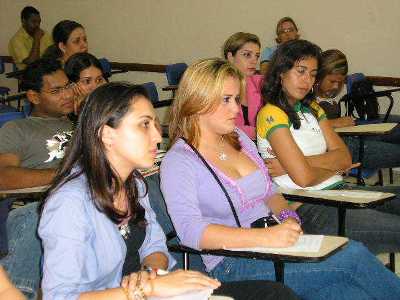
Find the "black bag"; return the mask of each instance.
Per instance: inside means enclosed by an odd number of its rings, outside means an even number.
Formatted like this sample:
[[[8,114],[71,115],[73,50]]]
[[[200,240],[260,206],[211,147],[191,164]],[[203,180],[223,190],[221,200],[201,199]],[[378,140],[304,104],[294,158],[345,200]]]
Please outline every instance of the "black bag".
[[[375,93],[371,81],[364,77],[352,83],[348,95],[347,95],[349,103],[349,111],[353,117],[357,117],[362,120],[371,120],[379,118],[379,106],[377,97],[373,94]]]

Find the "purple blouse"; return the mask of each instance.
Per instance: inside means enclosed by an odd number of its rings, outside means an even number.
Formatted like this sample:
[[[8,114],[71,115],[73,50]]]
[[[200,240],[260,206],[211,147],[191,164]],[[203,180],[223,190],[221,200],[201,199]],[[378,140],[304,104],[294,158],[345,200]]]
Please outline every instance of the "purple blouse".
[[[210,172],[190,147],[182,140],[178,140],[165,156],[161,165],[161,187],[172,221],[180,239],[183,244],[193,248],[198,249],[203,232],[209,224],[218,224],[236,227],[236,223],[228,202],[222,190]],[[259,169],[248,175],[236,180],[230,178],[210,164],[229,194],[239,218],[242,227],[249,227],[252,222],[267,215],[270,210],[265,203],[274,193],[273,187],[264,162],[258,154],[256,146],[241,130],[237,129],[243,152],[249,156],[257,165]],[[203,260],[208,271],[212,270],[224,257],[204,255]]]

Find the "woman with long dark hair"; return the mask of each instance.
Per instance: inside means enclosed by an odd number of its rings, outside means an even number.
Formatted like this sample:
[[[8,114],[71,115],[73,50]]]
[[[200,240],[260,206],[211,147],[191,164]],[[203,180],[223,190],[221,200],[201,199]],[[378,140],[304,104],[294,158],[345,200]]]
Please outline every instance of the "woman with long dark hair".
[[[278,48],[272,59],[262,91],[265,106],[259,112],[257,122],[258,149],[265,161],[274,182],[279,186],[287,188],[315,190],[330,189],[351,188],[343,182],[342,173],[357,165],[352,163],[350,154],[345,144],[332,128],[323,109],[316,103],[313,88],[321,63],[321,49],[313,43],[303,40],[287,42]],[[348,237],[362,242],[375,254],[383,252],[396,252],[400,250],[400,202],[396,199],[372,209],[348,209],[346,215],[346,233]],[[333,207],[295,202],[289,205],[303,218],[303,228],[306,233],[327,234],[334,234],[338,233],[337,214],[337,209]],[[397,188],[382,187],[385,191],[399,193]],[[376,188],[367,187],[374,191]]]
[[[155,215],[150,206],[145,185],[138,169],[152,167],[157,151],[157,144],[162,140],[156,125],[156,115],[143,87],[109,83],[93,92],[80,115],[77,128],[57,175],[49,190],[47,199],[44,204],[39,226],[39,235],[42,239],[44,251],[44,259],[42,288],[44,299],[139,299],[152,295],[175,295],[192,289],[213,288],[219,286],[218,282],[199,273],[178,271],[165,276],[156,276],[143,272],[133,273],[124,279],[120,288],[122,271],[126,252],[124,238],[138,231],[143,235],[140,247],[135,252],[137,257],[131,257],[139,270],[142,264],[153,268],[166,269],[174,264],[174,260],[169,257],[165,243],[165,237],[155,219]]]

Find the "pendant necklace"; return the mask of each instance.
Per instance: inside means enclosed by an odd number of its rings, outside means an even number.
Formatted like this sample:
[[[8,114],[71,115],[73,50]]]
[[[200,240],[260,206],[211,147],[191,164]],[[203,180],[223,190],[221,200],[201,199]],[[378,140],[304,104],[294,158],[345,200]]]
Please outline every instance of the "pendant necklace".
[[[220,151],[218,155],[219,160],[224,161],[228,159],[228,155],[224,152],[224,136],[221,136],[221,147]]]

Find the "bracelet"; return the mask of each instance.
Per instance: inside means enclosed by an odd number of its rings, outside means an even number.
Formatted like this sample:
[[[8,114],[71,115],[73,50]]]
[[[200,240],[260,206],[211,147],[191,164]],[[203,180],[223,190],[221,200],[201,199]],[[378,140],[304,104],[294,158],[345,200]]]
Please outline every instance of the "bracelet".
[[[287,209],[283,209],[280,213],[278,217],[279,221],[282,222],[283,222],[290,217],[294,218],[300,225],[302,224],[301,220],[299,216],[295,211]]]

